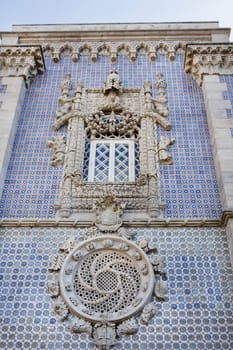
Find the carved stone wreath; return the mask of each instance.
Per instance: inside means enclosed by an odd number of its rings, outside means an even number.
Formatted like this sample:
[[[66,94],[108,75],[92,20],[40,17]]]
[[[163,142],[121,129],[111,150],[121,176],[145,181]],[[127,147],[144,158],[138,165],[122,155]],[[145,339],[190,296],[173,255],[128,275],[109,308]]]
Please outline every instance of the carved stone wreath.
[[[104,234],[96,228],[86,229],[81,236],[85,240],[79,241],[73,238],[69,239],[52,259],[49,266],[48,292],[55,301],[53,309],[57,317],[61,320],[66,320],[71,323],[69,327],[73,333],[88,332],[98,349],[108,349],[116,343],[118,337],[135,333],[138,329],[138,323],[136,316],[141,315],[141,323],[148,324],[149,320],[155,315],[156,310],[155,305],[152,301],[154,296],[158,301],[165,301],[166,287],[165,273],[159,270],[160,261],[155,247],[150,247],[148,242],[144,240],[135,243],[128,239],[129,235],[122,226],[117,233],[110,233]]]

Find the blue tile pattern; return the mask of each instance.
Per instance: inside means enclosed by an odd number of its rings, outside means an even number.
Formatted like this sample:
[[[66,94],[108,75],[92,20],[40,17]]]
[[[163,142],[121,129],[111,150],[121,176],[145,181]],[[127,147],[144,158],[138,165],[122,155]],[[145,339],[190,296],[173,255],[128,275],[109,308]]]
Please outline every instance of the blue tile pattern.
[[[223,94],[223,98],[231,101],[232,108],[231,110],[227,109],[228,113],[232,112],[233,108],[233,76],[227,75],[220,75],[219,78],[221,83],[225,83],[227,87],[227,91],[224,91]]]
[[[0,95],[3,94],[5,94],[7,89],[7,85],[6,84],[2,84],[2,80],[0,77]],[[2,103],[4,102],[0,101],[0,108],[2,108]]]
[[[233,286],[233,279],[225,231],[221,229],[208,229],[174,228],[172,229],[138,229],[137,240],[145,238],[153,242],[158,248],[160,256],[164,258],[164,269],[167,273],[169,290],[168,301],[156,304],[158,308],[156,315],[150,322],[148,326],[140,325],[138,333],[132,336],[121,338],[115,349],[143,350],[158,349],[162,350],[175,349],[200,350],[233,349],[233,310],[232,306]],[[1,230],[0,297],[0,321],[1,327],[0,348],[5,350],[14,349],[57,349],[93,349],[86,334],[78,335],[71,334],[67,327],[67,322],[61,322],[54,315],[52,309],[53,301],[46,293],[47,270],[49,261],[61,245],[68,237],[78,235],[78,229],[64,229],[57,228],[42,229],[18,228],[10,229]]]
[[[160,56],[156,62],[150,62],[146,56],[140,55],[135,63],[131,63],[127,57],[119,55],[117,63],[111,63],[109,57],[101,56],[95,64],[91,63],[89,57],[82,55],[77,63],[73,63],[69,57],[64,57],[59,64],[53,63],[50,58],[46,58],[46,71],[43,75],[38,76],[27,92],[20,119],[8,170],[0,206],[0,216],[7,218],[27,217],[52,218],[56,214],[53,208],[58,196],[62,173],[62,167],[51,167],[49,164],[52,153],[46,144],[53,134],[66,134],[65,128],[55,133],[52,128],[58,106],[58,98],[60,94],[60,84],[67,71],[71,72],[74,85],[77,79],[81,79],[86,87],[102,88],[104,81],[112,68],[118,69],[124,88],[141,87],[146,80],[156,81],[156,72],[162,72],[167,82],[170,113],[169,119],[172,125],[172,132],[164,132],[159,125],[157,134],[175,138],[175,144],[169,148],[174,160],[174,165],[160,165],[161,193],[161,199],[166,202],[167,208],[164,212],[164,217],[179,218],[219,218],[222,212],[215,171],[202,92],[190,75],[185,74],[183,68],[183,55],[179,55],[172,64],[165,56]]]
[[[7,89],[7,85],[5,84],[1,84],[1,79],[0,81],[0,94],[5,94]]]
[[[227,91],[224,91],[223,94],[224,99],[229,100],[230,100],[232,108],[230,109],[226,109],[227,118],[232,119],[233,117],[233,76],[225,75],[226,76],[222,75],[224,76],[220,76],[220,82],[225,83],[227,87]],[[231,127],[230,131],[232,138],[233,136],[233,130]]]

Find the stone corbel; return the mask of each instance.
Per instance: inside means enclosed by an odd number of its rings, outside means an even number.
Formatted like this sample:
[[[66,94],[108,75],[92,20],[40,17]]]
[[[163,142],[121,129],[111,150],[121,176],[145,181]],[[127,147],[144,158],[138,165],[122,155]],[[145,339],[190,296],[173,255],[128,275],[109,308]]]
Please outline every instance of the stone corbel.
[[[202,84],[204,75],[233,75],[233,44],[221,44],[223,43],[215,44],[211,44],[190,44],[186,46],[185,59],[184,68],[186,73],[191,73],[194,80],[196,80],[200,87]]]
[[[0,68],[0,76],[9,77],[23,77],[25,81],[26,86],[28,87],[31,79],[35,77],[39,74],[43,74],[45,67],[44,63],[42,50],[40,46],[1,46],[0,53],[0,59],[1,63]]]

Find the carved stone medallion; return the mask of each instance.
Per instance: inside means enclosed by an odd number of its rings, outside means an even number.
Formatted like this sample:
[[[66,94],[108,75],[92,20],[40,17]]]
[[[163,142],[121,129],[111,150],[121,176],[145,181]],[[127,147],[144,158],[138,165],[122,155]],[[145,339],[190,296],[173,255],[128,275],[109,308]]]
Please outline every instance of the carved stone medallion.
[[[91,322],[105,320],[117,322],[130,317],[137,313],[152,298],[153,288],[153,269],[146,254],[135,244],[117,236],[107,235],[88,240],[79,245],[69,253],[65,261],[61,270],[60,279],[61,294],[67,306],[76,316],[87,319]]]
[[[165,295],[167,291],[167,286],[164,272],[160,271],[160,260],[158,256],[156,247],[151,247],[148,241],[144,239],[138,242],[134,242],[128,239],[126,230],[121,227],[118,232],[103,234],[98,228],[94,227],[84,230],[79,241],[73,238],[68,239],[62,246],[59,251],[51,260],[49,267],[48,291],[54,302],[53,310],[59,320],[66,320],[70,323],[69,327],[73,333],[88,333],[92,339],[93,343],[100,349],[108,349],[114,345],[120,336],[133,334],[138,331],[139,323],[136,317],[141,316],[141,323],[147,325],[156,313],[156,305],[153,301],[153,296],[158,301],[165,301]]]

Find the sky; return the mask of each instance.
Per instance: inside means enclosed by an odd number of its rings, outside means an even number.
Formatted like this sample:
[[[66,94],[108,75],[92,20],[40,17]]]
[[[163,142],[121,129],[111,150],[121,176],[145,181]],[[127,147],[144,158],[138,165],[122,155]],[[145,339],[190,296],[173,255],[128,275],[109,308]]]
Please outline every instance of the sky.
[[[11,31],[11,24],[22,24],[87,23],[117,23],[140,22],[170,22],[211,21],[219,21],[221,27],[229,27],[233,28],[233,0],[195,0],[191,1],[185,0],[41,0],[37,1],[27,0],[0,0],[0,31]],[[230,39],[233,41],[233,34]]]

